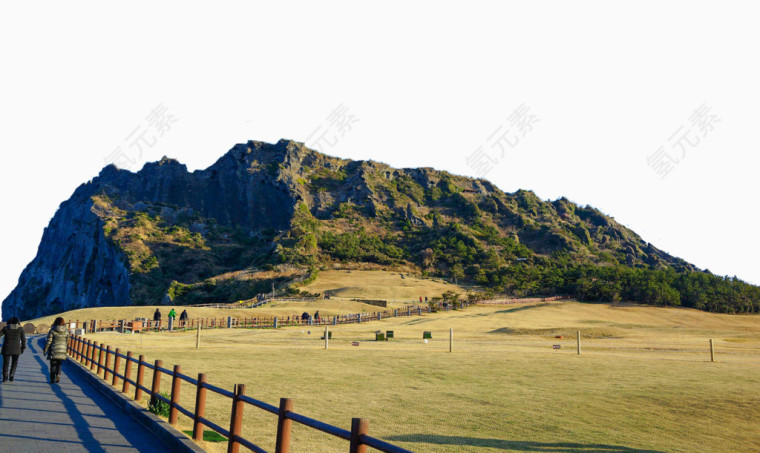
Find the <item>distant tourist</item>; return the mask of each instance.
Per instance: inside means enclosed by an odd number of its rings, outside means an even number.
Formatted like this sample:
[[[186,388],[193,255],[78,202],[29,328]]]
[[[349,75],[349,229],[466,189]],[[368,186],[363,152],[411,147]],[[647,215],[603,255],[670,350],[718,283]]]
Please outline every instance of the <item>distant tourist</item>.
[[[180,321],[187,321],[188,319],[188,315],[186,310],[183,310],[183,311],[180,316]]]
[[[1,352],[3,356],[3,382],[13,381],[15,372],[17,366],[19,355],[23,353],[26,346],[25,334],[18,318],[14,316],[9,319],[6,326],[0,332],[0,337],[6,336],[3,344]]]
[[[314,315],[314,318],[317,323],[321,322],[320,321],[320,316],[318,311],[316,311]]]
[[[161,314],[159,309],[157,308],[153,316],[153,321],[161,321]]]
[[[175,317],[176,319],[176,313],[174,309],[172,308],[168,314],[169,321],[170,320],[174,320]]]
[[[67,357],[67,351],[68,331],[62,317],[57,317],[48,334],[46,344],[43,353],[48,356],[50,363],[50,383],[58,383],[60,379],[61,364]]]
[[[304,321],[308,321],[310,318],[310,314],[309,316],[308,312],[303,312],[302,317],[301,315],[301,320]]]

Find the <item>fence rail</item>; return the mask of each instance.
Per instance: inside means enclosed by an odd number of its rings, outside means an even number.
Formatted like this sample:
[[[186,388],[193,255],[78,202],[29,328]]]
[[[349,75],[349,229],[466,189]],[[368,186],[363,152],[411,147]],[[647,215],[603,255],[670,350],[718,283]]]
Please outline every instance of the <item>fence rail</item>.
[[[483,300],[475,302],[478,305],[504,305],[520,303],[546,302],[549,301],[566,300],[571,298],[568,296],[551,296],[553,297],[533,298],[519,298],[503,299]]]
[[[381,311],[329,316],[314,316],[295,313],[286,317],[244,317],[196,318],[184,320],[160,320],[156,321],[143,318],[132,320],[94,320],[82,321],[78,320],[70,322],[70,329],[83,329],[84,333],[108,331],[129,332],[133,333],[147,331],[167,331],[195,329],[199,326],[204,329],[218,328],[276,329],[281,327],[296,326],[324,326],[350,324],[359,324],[371,321],[376,321],[392,317],[419,316],[437,311],[446,311],[455,309],[451,304],[445,303],[431,303],[433,304],[408,306],[404,308],[392,309]],[[459,307],[464,308],[469,306],[469,302],[461,302]]]
[[[293,399],[281,398],[279,408],[245,395],[245,384],[236,384],[232,392],[210,384],[203,372],[195,379],[182,373],[180,365],[174,365],[172,370],[164,368],[161,360],[157,360],[152,364],[146,361],[142,354],[136,360],[130,350],[124,355],[119,348],[115,349],[80,336],[71,335],[67,347],[68,355],[83,364],[114,387],[121,381],[123,394],[128,394],[131,385],[135,388],[134,399],[140,402],[144,391],[150,398],[150,402],[162,401],[170,406],[169,423],[177,427],[179,413],[193,420],[193,440],[202,441],[204,426],[228,438],[228,452],[237,453],[241,445],[255,452],[267,453],[263,449],[241,436],[244,407],[249,405],[278,416],[275,453],[288,453],[290,449],[291,424],[295,422],[349,442],[349,453],[365,453],[368,446],[387,453],[412,453],[407,450],[368,435],[368,419],[353,418],[350,431],[304,416],[293,411]],[[208,390],[231,400],[230,425],[227,429],[205,418],[206,397]],[[182,381],[195,386],[196,395],[194,411],[178,404]],[[169,399],[160,394],[161,373],[171,377],[171,391]],[[153,370],[151,387],[144,386],[145,368]],[[131,376],[132,364],[137,364],[137,375],[134,381]],[[125,362],[123,373],[120,368],[122,358]]]

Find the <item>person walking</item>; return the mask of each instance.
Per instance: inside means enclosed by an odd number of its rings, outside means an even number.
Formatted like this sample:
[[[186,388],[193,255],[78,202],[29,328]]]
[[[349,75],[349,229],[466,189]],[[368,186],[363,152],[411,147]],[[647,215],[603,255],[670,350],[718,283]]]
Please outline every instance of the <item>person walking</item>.
[[[186,310],[182,310],[184,311],[180,314],[180,321],[187,321],[188,319],[188,315]]]
[[[168,318],[171,320],[172,320],[176,317],[176,313],[174,309],[172,308],[168,314]]]
[[[23,329],[18,318],[14,316],[9,319],[6,326],[0,332],[0,337],[5,337],[1,352],[3,356],[3,382],[14,380],[14,376],[17,366],[19,355],[23,353],[26,347],[26,341]]]
[[[46,344],[43,351],[50,361],[50,383],[58,383],[60,379],[61,364],[67,357],[67,343],[69,334],[62,317],[57,317],[48,334]]]

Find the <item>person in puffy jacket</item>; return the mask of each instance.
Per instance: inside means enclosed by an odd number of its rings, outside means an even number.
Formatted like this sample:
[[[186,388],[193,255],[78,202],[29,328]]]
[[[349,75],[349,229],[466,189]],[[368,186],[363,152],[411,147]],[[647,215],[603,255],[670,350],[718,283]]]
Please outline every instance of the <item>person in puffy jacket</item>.
[[[67,357],[68,332],[63,317],[57,317],[48,334],[44,352],[48,357],[50,361],[50,383],[58,383],[60,379],[61,364]]]
[[[5,337],[1,352],[3,356],[3,382],[13,381],[18,361],[19,355],[24,352],[26,345],[26,338],[22,327],[18,318],[14,316],[9,319],[6,326],[0,332],[0,337]]]

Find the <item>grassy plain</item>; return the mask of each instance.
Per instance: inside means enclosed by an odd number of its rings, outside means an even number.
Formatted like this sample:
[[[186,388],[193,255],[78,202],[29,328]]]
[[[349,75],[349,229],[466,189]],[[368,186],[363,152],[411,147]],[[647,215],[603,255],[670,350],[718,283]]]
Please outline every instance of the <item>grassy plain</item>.
[[[371,270],[325,270],[319,272],[318,277],[315,281],[300,288],[305,291],[315,293],[322,293],[329,292],[333,295],[342,298],[378,299],[392,301],[419,301],[419,297],[433,297],[440,296],[448,290],[463,295],[468,291],[464,287],[433,279],[424,279],[412,277],[405,273],[395,272]]]
[[[482,306],[409,318],[390,318],[379,322],[331,327],[334,336],[327,351],[318,329],[288,328],[276,330],[203,330],[200,349],[195,350],[195,332],[130,335],[114,333],[97,333],[87,337],[164,362],[166,368],[179,363],[184,373],[194,377],[203,371],[211,384],[230,389],[237,383],[246,383],[246,394],[276,406],[281,396],[295,399],[295,412],[348,429],[352,416],[369,418],[371,435],[419,452],[520,451],[605,452],[656,451],[669,452],[760,451],[757,429],[760,412],[760,317],[710,314],[696,310],[558,302],[500,306]],[[274,450],[275,417],[249,406],[245,409],[244,436],[268,450]],[[313,452],[347,451],[348,444],[294,423],[292,451]],[[222,426],[229,426],[230,400],[209,394],[207,416]],[[184,384],[180,402],[191,411],[194,406],[194,388]],[[373,342],[375,330],[394,330],[394,341]],[[225,451],[226,443],[203,443],[209,451]],[[717,361],[711,364],[708,338],[715,340]],[[582,355],[576,354],[575,331],[582,331]],[[449,329],[454,329],[454,353],[449,353]],[[432,331],[433,341],[422,342],[422,331]],[[190,429],[190,420],[180,416],[180,429]],[[161,388],[168,391],[171,382],[165,377]],[[317,308],[327,314],[327,306]]]

